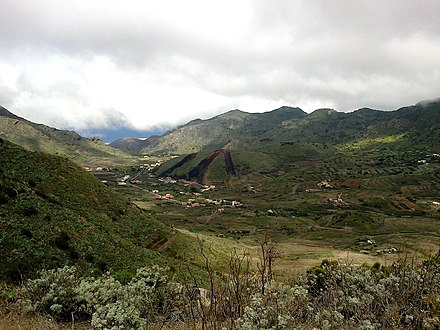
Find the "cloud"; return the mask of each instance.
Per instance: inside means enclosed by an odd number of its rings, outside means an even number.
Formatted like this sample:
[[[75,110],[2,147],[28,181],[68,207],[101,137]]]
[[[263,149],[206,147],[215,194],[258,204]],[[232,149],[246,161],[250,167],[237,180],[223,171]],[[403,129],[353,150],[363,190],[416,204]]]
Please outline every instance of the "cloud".
[[[63,1],[59,0],[21,1],[3,0],[1,6],[3,16],[0,22],[2,51],[0,55],[0,102],[21,116],[58,127],[70,127],[83,130],[115,127],[120,124],[133,129],[150,129],[154,127],[170,127],[198,117],[205,118],[233,108],[254,112],[266,111],[285,104],[301,107],[309,112],[319,107],[331,107],[344,112],[367,106],[382,109],[392,109],[437,96],[440,83],[440,5],[437,1],[420,1],[400,0],[357,2],[347,0],[323,1],[295,1],[275,0],[270,3],[260,0],[209,2],[200,0],[176,1],[150,1],[128,0],[122,5],[116,0]]]

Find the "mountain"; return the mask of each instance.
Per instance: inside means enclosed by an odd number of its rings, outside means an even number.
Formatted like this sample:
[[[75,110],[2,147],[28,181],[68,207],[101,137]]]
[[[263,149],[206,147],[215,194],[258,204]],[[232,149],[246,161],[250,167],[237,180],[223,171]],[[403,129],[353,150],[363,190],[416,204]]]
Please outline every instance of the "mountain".
[[[184,154],[202,150],[203,149],[212,150],[222,148],[228,145],[234,145],[237,147],[244,147],[250,144],[254,143],[255,138],[264,133],[273,130],[282,125],[284,121],[292,120],[306,116],[305,112],[298,108],[283,107],[266,113],[248,113],[238,110],[233,110],[207,120],[194,120],[160,136],[151,137],[143,141],[128,139],[116,141],[110,144],[116,148],[127,149],[135,152],[150,153],[169,153]]]
[[[440,144],[440,99],[390,111],[383,111],[364,108],[348,113],[338,112],[332,109],[319,109],[309,114],[298,108],[284,107],[265,113],[248,113],[237,110],[233,110],[207,120],[194,120],[161,136],[155,136],[144,140],[130,139],[116,141],[112,145],[118,148],[125,148],[137,152],[156,154],[169,153],[182,155],[167,162],[156,171],[157,175],[194,180],[205,183],[209,181],[223,182],[236,175],[261,174],[282,170],[294,160],[303,160],[321,158],[330,156],[343,148],[371,148],[391,146],[403,149],[410,147],[414,148],[418,146],[422,149],[429,147],[435,151]]]
[[[110,142],[110,146],[116,149],[125,150],[133,152],[140,152],[142,149],[144,140],[146,139],[140,138],[133,138],[130,137],[126,138],[121,138],[111,143]],[[155,137],[151,136],[150,138],[151,140]]]
[[[364,108],[348,113],[338,112],[331,109],[319,109],[309,114],[298,108],[284,107],[266,113],[247,113],[236,109],[207,120],[194,120],[171,131],[161,136],[155,136],[144,140],[128,139],[115,141],[110,145],[116,148],[145,153],[163,153],[186,154],[207,150],[225,149],[240,150],[259,150],[270,145],[278,145],[282,143],[318,143],[330,145],[335,145],[365,139],[384,137],[392,135],[401,135],[401,139],[413,143],[421,142],[431,144],[440,143],[440,100],[437,99],[429,102],[421,102],[413,106],[406,107],[393,111],[383,111]]]
[[[44,125],[31,122],[12,113],[3,107],[0,107],[0,137],[32,151],[38,151],[61,156],[67,157],[82,165],[86,165],[97,164],[105,166],[109,164],[129,162],[130,157],[126,152],[110,147],[98,139],[93,139],[85,138],[73,131],[60,130]]]
[[[178,233],[156,220],[153,216],[130,203],[128,199],[105,185],[68,159],[37,152],[31,152],[0,138],[0,247],[1,255],[0,280],[18,281],[42,268],[51,268],[74,264],[81,268],[99,271],[133,271],[137,268],[153,262],[163,262],[163,256],[155,251],[166,246],[171,247]]]
[[[435,101],[428,103],[420,103],[416,105],[402,108],[392,111],[383,111],[363,108],[350,113],[342,113],[331,110],[323,109],[315,111],[300,120],[286,122],[278,130],[268,133],[276,136],[282,140],[297,140],[336,145],[339,144],[353,142],[358,140],[400,135],[403,142],[411,143],[436,144],[440,143],[440,101]]]

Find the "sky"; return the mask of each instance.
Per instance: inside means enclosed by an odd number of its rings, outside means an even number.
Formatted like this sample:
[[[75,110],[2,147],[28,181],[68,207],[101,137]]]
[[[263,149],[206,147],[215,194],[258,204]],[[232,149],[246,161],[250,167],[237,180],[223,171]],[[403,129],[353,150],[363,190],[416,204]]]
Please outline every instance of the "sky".
[[[346,112],[363,107],[390,110],[440,96],[440,0],[374,0],[364,1],[342,0],[221,0],[163,0],[159,1],[141,0],[0,0],[0,104],[16,114],[30,120],[59,128],[67,128],[90,134],[111,130],[129,132],[140,131],[139,136],[162,131],[197,118],[205,119],[232,109],[254,112],[270,111],[284,105],[297,106],[308,112],[324,107]]]

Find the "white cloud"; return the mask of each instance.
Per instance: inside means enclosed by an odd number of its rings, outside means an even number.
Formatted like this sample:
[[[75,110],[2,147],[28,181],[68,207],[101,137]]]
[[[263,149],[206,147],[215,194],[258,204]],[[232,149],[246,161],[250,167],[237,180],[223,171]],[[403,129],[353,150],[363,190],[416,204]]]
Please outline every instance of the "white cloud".
[[[120,1],[89,0],[67,1],[56,0],[22,1],[3,0],[1,4],[0,41],[2,48],[0,55],[0,103],[17,114],[32,120],[59,127],[70,127],[80,130],[121,126],[142,129],[173,126],[197,117],[204,118],[235,108],[253,112],[267,111],[285,104],[300,107],[308,111],[321,107],[332,107],[338,110],[347,111],[367,106],[384,109],[391,109],[414,103],[422,99],[437,97],[440,84],[440,2],[433,0],[412,1],[406,0],[355,2],[349,0],[317,1],[258,0],[209,2],[200,0],[176,1],[171,0],[157,1],[127,0],[122,6]]]

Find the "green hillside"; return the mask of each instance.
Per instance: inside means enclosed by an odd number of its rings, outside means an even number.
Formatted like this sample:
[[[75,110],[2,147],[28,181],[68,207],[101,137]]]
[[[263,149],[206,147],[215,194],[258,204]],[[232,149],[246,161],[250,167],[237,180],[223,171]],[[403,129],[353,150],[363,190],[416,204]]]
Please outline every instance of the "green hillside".
[[[440,100],[435,100],[431,102],[423,102],[393,111],[382,111],[365,108],[349,113],[344,113],[329,109],[320,109],[308,114],[297,108],[283,107],[273,111],[262,113],[248,113],[237,110],[230,111],[207,120],[194,120],[171,131],[161,136],[156,136],[143,140],[126,139],[117,141],[111,144],[118,148],[127,149],[137,152],[158,154],[163,153],[186,154],[197,152],[204,150],[212,151],[218,149],[237,149],[254,150],[269,152],[275,147],[283,144],[308,143],[315,143],[330,146],[369,139],[384,138],[388,136],[401,136],[398,145],[403,146],[418,144],[425,145],[435,145],[440,143]]]
[[[4,108],[0,106],[0,137],[21,146],[27,150],[44,152],[69,158],[79,164],[84,165],[109,166],[113,164],[117,164],[130,163],[134,161],[134,157],[123,151],[108,146],[98,139],[91,139],[82,137],[74,131],[59,130],[45,125],[34,123],[13,114]]]
[[[125,197],[109,188],[78,166],[66,159],[37,152],[31,152],[0,138],[0,251],[1,255],[0,280],[19,280],[23,277],[34,274],[38,269],[58,267],[67,264],[75,264],[85,269],[94,269],[98,271],[121,270],[131,271],[146,264],[160,262],[164,258],[155,251],[174,241],[178,234],[129,202]]]
[[[254,144],[256,138],[263,133],[279,127],[285,120],[304,117],[307,114],[298,108],[283,107],[263,114],[253,113],[248,113],[238,110],[233,110],[207,120],[194,120],[160,136],[151,137],[143,141],[134,141],[131,139],[124,139],[116,141],[110,145],[117,148],[128,149],[136,152],[149,153],[171,153],[182,154],[196,152],[204,149],[211,150],[225,148],[231,145],[242,148]]]
[[[189,161],[181,164],[174,160],[169,163],[165,163],[157,173],[178,178],[197,179],[200,183],[221,178],[225,180],[231,178],[225,172],[225,167],[206,164],[202,177],[191,175],[204,157],[223,149],[231,153],[237,176],[280,171],[288,168],[293,161],[325,159],[339,152],[347,152],[351,150],[367,150],[391,148],[402,152],[408,148],[425,150],[435,154],[440,143],[440,101],[421,103],[394,111],[382,111],[365,108],[349,113],[344,113],[329,109],[320,109],[308,114],[297,108],[284,107],[273,111],[260,114],[251,114],[235,110],[208,120],[196,120],[180,127],[160,137],[156,137],[138,142],[137,150],[147,153],[170,153],[183,154],[182,159],[188,154],[198,154]]]

